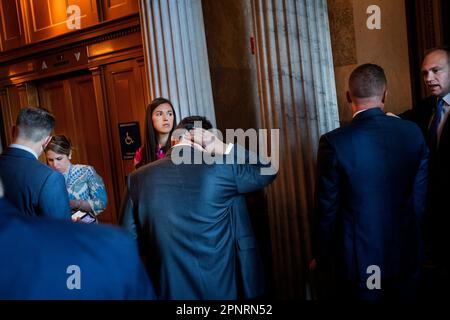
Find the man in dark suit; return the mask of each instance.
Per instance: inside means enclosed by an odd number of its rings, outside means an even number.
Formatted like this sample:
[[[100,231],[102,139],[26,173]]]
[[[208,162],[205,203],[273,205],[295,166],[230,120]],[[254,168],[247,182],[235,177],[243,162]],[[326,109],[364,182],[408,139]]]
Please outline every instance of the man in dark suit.
[[[34,299],[56,299],[155,299],[153,287],[139,258],[136,243],[127,233],[115,227],[79,224],[54,219],[30,217],[22,214],[3,197],[3,190],[0,183],[0,257],[0,299]]]
[[[385,115],[383,111],[386,94],[386,78],[382,68],[372,64],[358,66],[352,73],[349,80],[348,101],[352,104],[353,120],[348,126],[331,131],[321,137],[318,153],[318,208],[319,218],[317,268],[332,270],[332,264],[339,285],[337,290],[340,297],[367,299],[377,299],[401,297],[405,298],[414,297],[421,256],[421,239],[419,225],[425,209],[425,199],[427,184],[428,149],[419,128],[413,123],[394,117]]]
[[[14,141],[0,156],[0,176],[5,186],[5,197],[24,214],[32,216],[44,216],[70,220],[70,210],[68,196],[63,175],[37,160],[39,156],[50,139],[50,135],[55,123],[54,117],[46,110],[42,108],[29,107],[21,109],[13,131]]]
[[[134,234],[140,245],[141,253],[149,258],[149,271],[160,299],[239,299],[238,287],[242,285],[247,294],[245,298],[255,298],[252,294],[258,295],[257,270],[251,275],[252,269],[242,273],[243,280],[236,270],[254,266],[256,243],[248,218],[246,210],[241,210],[243,194],[264,188],[275,178],[275,172],[265,175],[261,173],[264,166],[259,163],[250,164],[251,154],[237,145],[225,145],[210,132],[202,129],[194,124],[198,117],[188,117],[179,124],[173,135],[176,144],[165,158],[147,165],[132,173],[128,179],[126,196],[121,207],[122,225]],[[183,136],[176,133],[185,129],[191,130]],[[206,157],[215,157],[216,162],[210,161],[205,161]],[[253,284],[257,288],[250,288]]]
[[[427,247],[428,265],[432,274],[436,273],[437,278],[435,285],[439,286],[447,294],[450,283],[450,255],[448,251],[450,244],[450,234],[448,230],[450,223],[450,203],[448,199],[450,192],[450,122],[449,118],[450,110],[450,47],[430,49],[426,54],[422,64],[422,73],[425,84],[431,95],[418,103],[414,108],[400,115],[402,118],[410,120],[418,124],[422,131],[430,149],[429,184],[427,213],[424,225],[424,230]]]

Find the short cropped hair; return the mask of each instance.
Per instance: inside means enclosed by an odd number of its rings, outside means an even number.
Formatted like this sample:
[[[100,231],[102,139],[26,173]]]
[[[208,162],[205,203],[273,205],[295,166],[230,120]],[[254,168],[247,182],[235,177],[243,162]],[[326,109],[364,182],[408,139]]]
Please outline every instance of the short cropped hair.
[[[182,119],[172,134],[172,139],[179,140],[186,131],[187,130],[191,130],[195,128],[204,128],[202,129],[209,130],[213,128],[213,127],[211,123],[206,117],[200,116],[189,116]]]
[[[16,125],[18,129],[18,137],[34,143],[39,141],[48,136],[49,136],[54,127],[55,119],[53,115],[47,110],[43,108],[37,107],[26,107],[21,109],[17,118]]]
[[[202,128],[206,130],[212,129],[213,127],[211,123],[206,117],[200,116],[188,116],[190,117],[186,117],[180,121],[181,122],[177,125],[176,129],[185,129],[190,130],[194,128]]]
[[[350,93],[353,97],[360,98],[365,98],[378,96],[382,96],[387,84],[386,77],[384,71],[380,66],[373,64],[363,64],[354,69],[350,76],[349,81],[349,89]]]

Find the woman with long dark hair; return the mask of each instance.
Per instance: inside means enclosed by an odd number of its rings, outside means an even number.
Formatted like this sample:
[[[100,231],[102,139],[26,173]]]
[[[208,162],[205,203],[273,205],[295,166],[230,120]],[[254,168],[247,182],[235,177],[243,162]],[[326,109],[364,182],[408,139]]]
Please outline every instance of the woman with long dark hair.
[[[163,158],[171,146],[171,136],[176,124],[176,115],[172,103],[167,99],[159,97],[153,100],[146,109],[145,129],[144,144],[137,151],[134,158],[134,165],[136,169],[146,164],[154,161]]]

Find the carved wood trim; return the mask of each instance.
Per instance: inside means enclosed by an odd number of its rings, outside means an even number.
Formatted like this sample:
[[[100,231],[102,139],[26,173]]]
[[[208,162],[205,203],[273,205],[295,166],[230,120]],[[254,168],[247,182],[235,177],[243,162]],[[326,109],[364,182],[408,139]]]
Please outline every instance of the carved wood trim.
[[[89,38],[63,46],[55,48],[53,51],[47,50],[24,57],[21,59],[11,60],[7,62],[5,67],[0,70],[0,86],[19,83],[56,75],[95,67],[104,64],[142,57],[143,53],[140,31],[139,18],[124,29],[114,30],[108,33],[104,32],[99,34],[93,38]],[[87,56],[87,63],[71,63],[62,68],[56,68],[42,73],[41,66],[43,60],[51,61],[59,54],[69,55],[77,50],[84,51]],[[112,48],[104,53],[95,53],[94,47],[106,42],[110,42]]]
[[[126,17],[111,21],[107,21],[94,26],[50,39],[16,49],[10,50],[0,53],[0,63],[12,63],[29,58],[32,56],[47,54],[53,50],[65,50],[76,47],[90,44],[116,38],[119,38],[131,33],[140,32],[140,23],[139,14],[134,14]]]

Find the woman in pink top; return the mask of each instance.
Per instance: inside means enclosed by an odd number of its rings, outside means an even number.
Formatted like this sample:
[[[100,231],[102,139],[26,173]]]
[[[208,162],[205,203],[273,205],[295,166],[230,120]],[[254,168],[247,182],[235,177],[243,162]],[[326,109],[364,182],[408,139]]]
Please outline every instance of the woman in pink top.
[[[176,121],[175,111],[171,102],[164,98],[155,98],[147,108],[146,114],[145,131],[144,144],[137,151],[134,158],[134,166],[136,169],[146,164],[164,157],[171,145],[171,135],[175,127]]]

